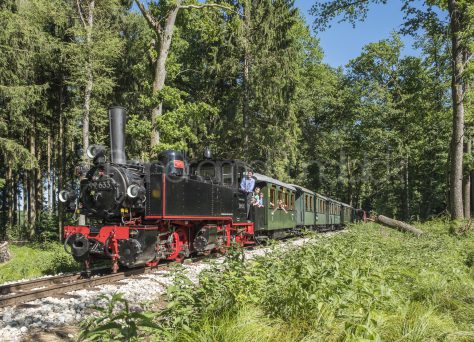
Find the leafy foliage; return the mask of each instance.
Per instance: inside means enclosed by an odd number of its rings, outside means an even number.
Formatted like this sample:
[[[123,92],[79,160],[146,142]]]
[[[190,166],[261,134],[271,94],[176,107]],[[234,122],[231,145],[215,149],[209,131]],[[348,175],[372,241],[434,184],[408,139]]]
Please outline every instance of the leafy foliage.
[[[302,247],[283,252],[277,245],[271,254],[245,262],[239,249],[231,251],[222,265],[215,265],[200,274],[199,284],[193,284],[178,268],[175,278],[166,295],[167,307],[158,313],[156,321],[161,326],[150,331],[159,340],[183,341],[210,340],[214,341],[267,340],[281,341],[308,340],[371,340],[445,340],[472,341],[473,292],[474,288],[472,260],[472,229],[462,237],[449,235],[446,222],[439,220],[420,225],[426,234],[419,238],[373,224],[351,226],[349,231],[331,237],[315,236]]]
[[[105,307],[97,305],[93,308],[98,312],[99,316],[86,320],[82,325],[83,329],[77,341],[82,341],[86,340],[93,341],[138,341],[140,336],[138,331],[139,327],[158,328],[156,324],[152,322],[152,316],[131,310],[127,301],[123,299],[121,294],[114,294],[109,298],[103,294],[99,300],[103,300],[107,303]]]
[[[0,283],[17,280],[33,278],[38,276],[55,274],[59,272],[78,271],[82,266],[73,260],[70,255],[65,252],[62,244],[55,242],[44,242],[42,243],[37,243],[27,246],[9,246],[12,256],[9,262],[0,265]]]

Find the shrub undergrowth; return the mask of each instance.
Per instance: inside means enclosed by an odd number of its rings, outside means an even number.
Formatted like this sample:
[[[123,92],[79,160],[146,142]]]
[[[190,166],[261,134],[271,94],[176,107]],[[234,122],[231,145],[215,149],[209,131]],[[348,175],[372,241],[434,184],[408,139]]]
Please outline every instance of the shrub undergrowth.
[[[470,232],[458,237],[451,235],[447,224],[439,221],[419,225],[427,233],[418,238],[373,224],[351,226],[346,232],[333,236],[317,235],[302,247],[283,252],[277,245],[271,255],[244,262],[241,249],[231,249],[223,265],[215,265],[200,274],[199,285],[193,284],[181,270],[176,272],[174,285],[169,288],[166,296],[167,308],[157,313],[157,327],[147,334],[147,338],[154,340],[187,341],[359,341],[424,341],[429,340],[474,341],[474,294],[473,237]],[[138,328],[136,338],[141,335]]]
[[[75,262],[71,255],[67,254],[64,250],[62,244],[54,242],[45,242],[43,243],[33,243],[29,245],[21,246],[10,245],[9,248],[12,256],[10,261],[0,265],[0,284],[9,281],[36,277],[44,275],[50,275],[62,272],[66,272],[78,270],[82,267],[76,262]]]

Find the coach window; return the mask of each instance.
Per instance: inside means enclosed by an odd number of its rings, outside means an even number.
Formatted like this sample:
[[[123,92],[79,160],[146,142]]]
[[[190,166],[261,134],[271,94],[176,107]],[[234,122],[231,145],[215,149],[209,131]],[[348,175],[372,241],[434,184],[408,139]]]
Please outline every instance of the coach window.
[[[274,207],[275,205],[275,191],[276,191],[275,187],[271,187],[273,188],[270,188],[270,207]]]
[[[289,195],[286,191],[283,195],[284,195],[284,203],[287,209],[288,207],[289,209]]]
[[[310,210],[311,212],[314,211],[313,202],[313,198],[314,197],[310,196]]]
[[[291,193],[291,210],[294,210],[294,207],[295,197],[294,193]]]
[[[226,163],[222,164],[222,183],[225,185],[233,185],[233,174],[232,165],[229,163]]]

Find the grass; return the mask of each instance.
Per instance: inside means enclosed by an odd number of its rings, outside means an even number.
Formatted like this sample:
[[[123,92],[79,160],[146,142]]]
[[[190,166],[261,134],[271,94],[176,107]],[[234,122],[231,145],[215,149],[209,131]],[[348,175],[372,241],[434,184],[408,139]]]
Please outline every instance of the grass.
[[[50,242],[46,243],[34,243],[30,245],[20,246],[10,245],[9,249],[12,257],[10,261],[0,265],[0,284],[7,282],[28,278],[32,278],[44,275],[50,275],[62,272],[73,271],[81,268],[64,250],[62,244]]]
[[[449,235],[449,222],[438,221],[417,225],[427,233],[419,238],[374,224],[354,225],[347,232],[329,238],[319,234],[303,247],[286,253],[276,250],[273,255],[242,263],[240,251],[236,250],[228,254],[223,270],[212,269],[201,273],[199,286],[192,284],[181,271],[177,271],[174,285],[168,288],[166,309],[155,314],[159,327],[138,329],[135,338],[140,341],[146,333],[147,339],[175,341],[399,341],[474,341],[474,240],[472,231],[460,236]]]

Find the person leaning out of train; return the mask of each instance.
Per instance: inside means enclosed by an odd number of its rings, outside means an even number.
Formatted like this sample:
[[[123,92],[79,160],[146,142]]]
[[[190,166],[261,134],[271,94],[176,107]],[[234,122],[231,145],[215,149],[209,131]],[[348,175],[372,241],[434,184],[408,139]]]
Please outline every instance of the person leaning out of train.
[[[260,192],[259,198],[257,203],[258,207],[262,207],[264,206],[263,203],[263,199],[264,195],[263,192]]]
[[[261,192],[259,187],[256,187],[252,196],[251,204],[255,206],[257,206],[260,198],[260,194]]]
[[[276,212],[276,210],[282,210],[286,213],[288,213],[288,211],[286,209],[287,206],[284,204],[283,200],[279,199],[277,203],[277,207],[273,210],[272,214]],[[274,204],[270,202],[272,206]]]
[[[255,187],[255,181],[253,178],[253,172],[249,170],[247,174],[247,176],[244,176],[240,184],[240,190],[245,193],[247,198],[246,201],[246,211],[247,219],[249,216],[250,208],[253,195],[253,191]]]

